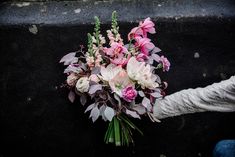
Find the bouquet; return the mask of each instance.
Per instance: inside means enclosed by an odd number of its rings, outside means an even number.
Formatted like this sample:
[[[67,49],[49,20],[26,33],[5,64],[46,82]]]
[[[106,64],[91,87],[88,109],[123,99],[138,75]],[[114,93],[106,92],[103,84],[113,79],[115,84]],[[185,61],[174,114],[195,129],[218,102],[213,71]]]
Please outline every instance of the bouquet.
[[[138,26],[132,29],[128,35],[127,40],[128,42],[125,44],[119,33],[119,27],[117,21],[117,14],[114,10],[112,14],[112,20],[111,29],[107,31],[107,37],[109,41],[107,42],[105,37],[101,34],[100,27],[100,21],[98,17],[95,17],[95,25],[93,34],[88,33],[88,42],[86,50],[81,45],[81,50],[67,54],[59,61],[68,67],[63,72],[67,74],[66,86],[70,90],[68,97],[71,102],[74,102],[76,95],[78,96],[82,105],[87,105],[85,113],[90,112],[90,117],[94,123],[100,116],[105,121],[110,122],[104,137],[105,143],[113,143],[117,146],[126,145],[128,146],[134,142],[131,131],[136,130],[141,134],[143,134],[139,128],[135,124],[131,122],[131,118],[141,119],[141,116],[147,115],[151,121],[158,122],[159,120],[154,117],[152,109],[155,100],[164,96],[164,90],[167,86],[167,82],[161,82],[160,77],[156,74],[161,70],[164,72],[169,70],[170,64],[167,58],[163,56],[159,56],[160,49],[154,45],[148,37],[148,33],[153,34],[155,33],[154,24],[149,17],[140,22]]]

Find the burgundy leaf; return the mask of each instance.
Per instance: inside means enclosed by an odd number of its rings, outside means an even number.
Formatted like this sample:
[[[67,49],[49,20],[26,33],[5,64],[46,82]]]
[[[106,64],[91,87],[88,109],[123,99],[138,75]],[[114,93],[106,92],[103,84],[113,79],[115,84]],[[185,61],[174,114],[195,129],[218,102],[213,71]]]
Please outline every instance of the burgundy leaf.
[[[146,108],[148,108],[149,103],[150,105],[150,100],[148,98],[144,97],[142,101],[142,105]]]
[[[100,112],[97,106],[95,107],[91,110],[90,117],[91,117],[93,122],[95,122],[98,118],[100,114]]]
[[[89,94],[93,94],[97,92],[98,90],[102,90],[102,85],[98,84],[94,84],[96,85],[91,85],[89,90]]]
[[[87,100],[87,96],[85,94],[81,94],[80,99],[80,103],[84,106],[86,104]]]
[[[82,69],[79,67],[77,67],[70,65],[64,70],[64,73],[70,73],[71,72],[78,73],[82,72]]]
[[[74,52],[72,53],[70,53],[66,55],[63,57],[62,58],[60,61],[60,63],[64,62],[64,65],[67,65],[72,64],[78,62],[78,58],[74,56],[77,54]]]
[[[157,62],[161,61],[160,60],[160,56],[156,54],[152,54],[151,56],[153,60],[155,60]]]
[[[139,104],[136,105],[131,108],[136,111],[138,114],[142,115],[146,113],[146,108],[143,106]]]
[[[153,92],[155,93],[151,93],[149,94],[155,98],[158,98],[162,97],[161,93],[157,92]]]
[[[102,105],[99,109],[100,111],[100,115],[101,115],[103,120],[106,121],[107,121],[107,119],[104,114],[105,108],[106,110],[106,105]]]
[[[68,99],[73,103],[75,99],[75,94],[71,89],[68,95]]]
[[[143,91],[138,91],[138,93],[141,97],[145,97],[145,95]]]
[[[91,74],[100,74],[100,72],[101,68],[99,67],[94,67],[91,72]]]
[[[152,51],[153,53],[157,53],[161,51],[161,49],[157,47],[155,47]]]
[[[94,108],[95,104],[94,102],[93,104],[89,105],[85,111],[85,113],[89,111]]]
[[[127,114],[133,117],[134,118],[136,118],[140,119],[140,116],[134,111],[133,111],[126,109],[126,114]]]

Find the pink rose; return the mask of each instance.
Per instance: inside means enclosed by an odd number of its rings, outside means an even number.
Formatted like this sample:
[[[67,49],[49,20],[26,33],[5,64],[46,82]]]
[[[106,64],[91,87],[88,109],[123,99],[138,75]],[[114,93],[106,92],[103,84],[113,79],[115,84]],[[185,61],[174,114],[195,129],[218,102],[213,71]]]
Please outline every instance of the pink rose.
[[[160,62],[162,65],[164,73],[166,71],[169,71],[170,67],[170,63],[167,58],[166,59],[163,55],[162,57],[161,55],[159,63]]]
[[[125,87],[122,91],[122,96],[124,100],[128,102],[133,102],[131,101],[135,100],[136,96],[137,96],[137,92],[134,88],[133,86],[129,86]]]

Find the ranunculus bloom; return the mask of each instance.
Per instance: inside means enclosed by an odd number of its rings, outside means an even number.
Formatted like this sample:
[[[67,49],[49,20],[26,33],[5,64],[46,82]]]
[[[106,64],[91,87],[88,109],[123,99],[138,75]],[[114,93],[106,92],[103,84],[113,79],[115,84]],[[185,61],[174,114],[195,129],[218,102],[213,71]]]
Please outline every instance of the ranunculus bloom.
[[[134,88],[133,86],[128,86],[122,90],[122,98],[128,102],[133,102],[131,101],[135,100],[136,96],[137,96],[137,92]]]
[[[138,37],[136,38],[136,42],[135,46],[139,48],[141,52],[142,53],[147,56],[149,55],[149,51],[153,50],[155,46],[154,45],[149,38],[144,38]]]
[[[143,23],[142,21],[140,22],[138,27],[134,27],[128,35],[128,39],[130,40],[131,39],[135,39],[137,37],[145,37],[145,38],[147,37],[147,33],[151,33],[152,34],[156,33],[155,30],[154,26],[156,25],[149,19],[151,18],[146,18]]]
[[[170,63],[166,57],[162,56],[161,55],[159,63],[160,62],[162,65],[164,73],[166,71],[169,71],[170,67]]]
[[[68,85],[72,87],[75,86],[76,82],[78,78],[78,75],[76,73],[72,73],[69,75],[68,76],[66,81]]]
[[[128,75],[131,79],[137,81],[139,85],[140,84],[143,89],[146,87],[146,88],[153,89],[159,86],[160,85],[156,82],[157,77],[152,73],[150,65],[145,63],[146,62],[138,62],[135,57],[131,57],[127,65],[127,71]]]
[[[77,81],[76,85],[76,88],[79,92],[84,93],[84,92],[88,92],[89,88],[89,81],[88,77],[82,77]]]
[[[110,48],[106,48],[105,47],[104,52],[111,57],[114,57],[120,54],[123,54],[128,52],[127,48],[125,48],[122,44],[115,42],[112,43]]]

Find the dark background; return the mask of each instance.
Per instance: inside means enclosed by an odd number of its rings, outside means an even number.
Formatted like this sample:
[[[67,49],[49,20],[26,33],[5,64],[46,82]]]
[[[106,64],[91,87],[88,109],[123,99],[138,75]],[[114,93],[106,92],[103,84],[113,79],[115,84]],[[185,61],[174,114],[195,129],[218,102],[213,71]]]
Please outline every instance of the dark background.
[[[132,120],[144,131],[144,136],[134,133],[135,146],[127,147],[116,147],[104,144],[103,139],[107,124],[100,119],[94,124],[88,119],[89,115],[84,113],[85,108],[78,102],[71,104],[67,98],[68,90],[59,88],[66,78],[63,72],[64,67],[59,62],[60,58],[67,53],[79,49],[80,44],[86,45],[86,34],[94,29],[90,21],[95,14],[103,18],[102,30],[104,31],[110,27],[106,14],[110,16],[113,8],[106,7],[103,14],[94,10],[84,10],[91,14],[82,13],[87,16],[78,16],[75,21],[73,16],[65,18],[53,13],[41,18],[35,13],[38,6],[30,6],[22,10],[18,10],[9,3],[3,3],[0,7],[0,135],[0,157],[17,156],[45,157],[58,156],[145,156],[154,157],[158,156],[177,157],[210,157],[215,145],[219,140],[235,138],[234,113],[199,113],[164,119],[161,123],[152,123],[146,116],[141,120]],[[151,16],[156,24],[157,34],[151,36],[153,43],[162,49],[162,54],[170,59],[171,67],[170,72],[160,74],[169,84],[167,95],[183,89],[201,87],[226,79],[235,74],[235,46],[234,42],[235,36],[235,23],[234,16],[228,14],[222,15],[218,12],[218,16],[211,16],[209,8],[207,14],[191,17],[176,10],[174,17],[161,16],[153,11],[149,13],[147,9],[135,14],[127,15],[124,8],[118,10],[120,18],[120,31],[124,39],[131,28],[137,25],[135,21]],[[29,29],[34,23],[37,28],[37,33],[33,34]],[[54,2],[58,11],[65,6],[60,3]],[[195,57],[195,53],[199,53],[199,57]],[[127,22],[129,18],[133,23]],[[229,3],[228,6],[235,7]],[[47,4],[53,7],[54,4]],[[72,6],[73,2],[68,4]]]

